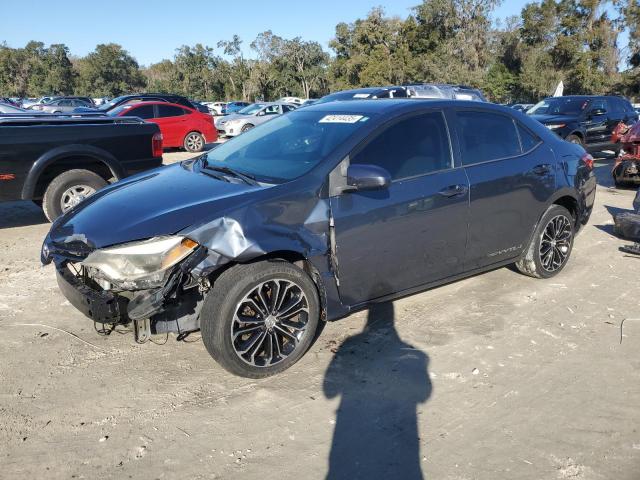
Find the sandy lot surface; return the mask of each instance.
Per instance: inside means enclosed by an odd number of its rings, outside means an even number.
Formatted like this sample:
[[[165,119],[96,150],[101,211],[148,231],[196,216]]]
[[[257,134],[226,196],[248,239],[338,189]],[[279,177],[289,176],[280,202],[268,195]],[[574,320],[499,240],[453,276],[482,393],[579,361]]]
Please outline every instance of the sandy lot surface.
[[[592,221],[577,238],[570,263],[558,277],[548,281],[531,279],[504,268],[394,302],[328,325],[319,340],[299,363],[279,377],[258,381],[233,377],[210,360],[197,334],[180,343],[171,335],[165,344],[135,345],[132,334],[98,335],[90,322],[68,304],[57,288],[53,268],[39,266],[39,248],[48,228],[41,213],[26,201],[0,205],[0,478],[14,478],[191,478],[289,479],[358,478],[416,479],[640,479],[640,314],[638,306],[640,260],[617,251],[626,242],[612,236],[610,211],[630,208],[634,192],[611,189],[603,163],[597,169],[602,180]],[[168,162],[186,154],[168,154]]]

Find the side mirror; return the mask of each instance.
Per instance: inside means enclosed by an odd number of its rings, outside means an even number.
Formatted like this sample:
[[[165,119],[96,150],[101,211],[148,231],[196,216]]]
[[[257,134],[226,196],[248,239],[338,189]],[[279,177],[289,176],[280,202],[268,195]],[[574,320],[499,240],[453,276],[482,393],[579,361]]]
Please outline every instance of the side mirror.
[[[256,115],[259,116],[265,116],[266,112],[265,114],[265,111],[261,111]]]
[[[595,108],[590,111],[590,115],[593,116],[602,115],[606,113],[606,109],[602,108]]]
[[[383,168],[374,165],[364,164],[353,164],[348,167],[347,172],[347,183],[349,190],[358,191],[378,190],[388,188],[391,183],[391,177],[389,172]]]

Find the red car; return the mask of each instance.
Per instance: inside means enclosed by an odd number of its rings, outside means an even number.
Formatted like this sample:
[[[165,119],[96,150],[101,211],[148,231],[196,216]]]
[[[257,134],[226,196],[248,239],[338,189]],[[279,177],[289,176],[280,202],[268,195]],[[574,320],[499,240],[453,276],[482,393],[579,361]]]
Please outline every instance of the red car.
[[[214,125],[212,116],[178,104],[163,102],[150,101],[125,104],[110,111],[107,115],[114,116],[136,116],[146,121],[156,123],[160,128],[163,138],[163,148],[183,148],[190,152],[199,152],[203,150],[206,143],[211,143],[216,141],[218,137],[217,131]]]

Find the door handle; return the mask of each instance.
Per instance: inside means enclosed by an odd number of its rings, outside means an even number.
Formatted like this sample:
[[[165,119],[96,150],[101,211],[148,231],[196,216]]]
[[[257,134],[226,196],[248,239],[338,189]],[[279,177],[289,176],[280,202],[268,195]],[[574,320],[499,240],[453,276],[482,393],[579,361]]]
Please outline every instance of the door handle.
[[[447,198],[463,195],[468,192],[468,187],[465,185],[460,184],[456,185],[452,185],[445,188],[439,191],[438,194]]]
[[[542,164],[535,166],[532,170],[533,173],[537,175],[544,175],[548,174],[551,170],[551,165],[549,164]]]

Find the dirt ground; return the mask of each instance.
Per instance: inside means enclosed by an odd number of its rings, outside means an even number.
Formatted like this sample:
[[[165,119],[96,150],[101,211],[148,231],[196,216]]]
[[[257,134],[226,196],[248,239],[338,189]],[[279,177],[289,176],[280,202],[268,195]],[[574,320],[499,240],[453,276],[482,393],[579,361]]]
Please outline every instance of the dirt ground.
[[[130,333],[103,336],[59,294],[53,268],[39,266],[39,249],[49,226],[36,207],[24,201],[0,205],[0,479],[68,478],[311,479],[334,478],[461,479],[640,479],[640,314],[638,307],[640,258],[626,256],[617,249],[626,242],[613,236],[610,212],[630,208],[634,191],[613,189],[607,177],[608,164],[600,162],[596,168],[601,181],[591,222],[577,238],[567,269],[551,281],[535,280],[503,268],[379,307],[327,325],[318,341],[300,362],[280,376],[256,382],[231,376],[214,363],[195,334],[182,343],[173,338],[138,346]],[[167,154],[167,162],[186,155]]]

